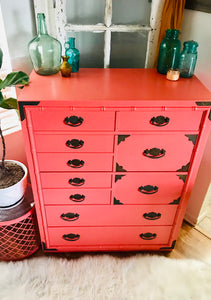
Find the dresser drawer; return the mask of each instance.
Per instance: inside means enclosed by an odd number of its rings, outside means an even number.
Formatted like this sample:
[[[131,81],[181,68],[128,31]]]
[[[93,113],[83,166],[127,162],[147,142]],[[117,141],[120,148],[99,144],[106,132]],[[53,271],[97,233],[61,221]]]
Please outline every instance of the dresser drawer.
[[[41,110],[40,108],[27,108],[31,113],[32,123],[34,130],[44,131],[42,130],[56,130],[76,132],[81,131],[114,131],[114,126],[115,114],[114,112],[94,111],[78,111],[76,110],[72,111],[67,108],[45,108]]]
[[[112,167],[113,157],[111,154],[86,153],[38,153],[37,155],[38,163],[40,171],[65,171],[74,172],[81,171],[79,172],[86,171],[112,171]]]
[[[159,172],[131,173],[130,172],[123,175],[115,175],[115,182],[113,186],[113,190],[114,202],[119,202],[123,204],[178,204],[180,200],[186,176],[178,173],[163,172]]]
[[[126,135],[124,140],[117,145],[116,150],[116,172],[133,171],[180,171],[183,167],[190,163],[190,161],[194,145],[190,138],[196,138],[196,135],[182,133],[156,134],[148,133],[150,134],[134,135]]]
[[[77,188],[77,189],[70,190],[72,189],[43,189],[42,194],[43,192],[43,198],[44,204],[48,204],[46,205],[53,204],[57,205],[66,204],[76,205],[78,204],[82,205],[97,204],[110,204],[111,200],[111,190],[107,189],[81,189]]]
[[[114,135],[98,135],[100,134],[92,135],[88,134],[84,135],[79,133],[76,134],[72,133],[65,133],[55,134],[55,132],[48,133],[42,132],[40,133],[36,132],[34,136],[35,140],[36,150],[38,152],[66,152],[70,153],[75,152],[75,153],[86,152],[113,152],[114,144]]]
[[[111,186],[112,179],[112,175],[108,173],[97,173],[93,172],[89,173],[79,172],[81,173],[69,172],[64,172],[66,173],[59,172],[55,173],[51,172],[53,173],[40,173],[40,176],[42,188],[67,188],[71,189],[86,188],[97,188],[95,187],[104,188],[110,188]]]
[[[89,245],[127,245],[160,244],[167,244],[169,240],[172,227],[170,226],[133,226],[131,227],[82,227],[66,228],[62,227],[52,228],[48,228],[48,235],[49,239],[50,247],[62,246]]]
[[[141,225],[172,225],[174,221],[175,214],[177,209],[177,205],[154,205],[150,207],[149,205],[135,205],[131,206],[123,205],[103,205],[81,206],[45,206],[48,227],[49,226],[116,226],[120,225],[121,226],[126,225],[130,226]]]
[[[171,111],[159,111],[149,112],[117,112],[117,130],[128,131],[141,131],[145,130],[149,131],[153,130],[154,131],[165,131],[167,130],[172,131],[177,130],[175,131],[194,130],[199,130],[200,125],[202,116],[202,111],[179,111],[175,112]]]

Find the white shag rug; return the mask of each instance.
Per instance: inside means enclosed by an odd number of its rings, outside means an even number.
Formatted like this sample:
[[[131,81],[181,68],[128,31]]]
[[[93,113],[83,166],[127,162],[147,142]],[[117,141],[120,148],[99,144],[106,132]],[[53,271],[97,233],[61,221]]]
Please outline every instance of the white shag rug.
[[[211,299],[211,265],[194,260],[185,259],[172,259],[160,256],[139,254],[133,256],[121,258],[105,254],[101,255],[86,255],[80,258],[69,259],[50,257],[42,257],[27,259],[16,262],[0,262],[0,299],[3,300],[109,300],[206,300]]]

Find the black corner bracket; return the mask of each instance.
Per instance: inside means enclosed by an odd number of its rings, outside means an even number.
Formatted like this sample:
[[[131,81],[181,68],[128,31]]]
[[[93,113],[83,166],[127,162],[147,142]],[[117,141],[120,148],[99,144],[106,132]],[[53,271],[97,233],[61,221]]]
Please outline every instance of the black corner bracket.
[[[176,241],[175,239],[172,243],[171,247],[161,247],[160,250],[164,250],[165,249],[166,250],[170,250],[174,249],[176,242]]]
[[[42,243],[42,247],[44,251],[51,251],[49,252],[54,251],[59,251],[55,248],[47,248],[45,243],[43,241]]]
[[[18,102],[20,115],[21,121],[23,121],[25,119],[24,106],[31,106],[35,105],[34,106],[39,104],[41,102],[39,101],[20,101]]]

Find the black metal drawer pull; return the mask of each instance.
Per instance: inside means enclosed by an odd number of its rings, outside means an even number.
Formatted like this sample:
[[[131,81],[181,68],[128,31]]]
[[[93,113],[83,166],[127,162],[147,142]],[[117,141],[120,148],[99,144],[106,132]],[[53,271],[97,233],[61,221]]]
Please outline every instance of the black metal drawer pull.
[[[71,126],[71,127],[75,127],[80,126],[83,122],[84,121],[83,118],[76,116],[69,116],[71,117],[66,117],[64,120],[65,124]]]
[[[73,168],[79,168],[83,167],[83,166],[85,162],[82,160],[76,159],[72,159],[74,160],[70,160],[67,162],[68,166],[72,167]]]
[[[69,183],[73,186],[81,186],[85,183],[85,179],[81,178],[71,178],[70,180],[69,178]]]
[[[71,233],[69,234],[65,234],[63,235],[63,239],[69,241],[75,241],[79,239],[80,237],[80,235],[79,234],[75,234]]]
[[[156,116],[158,117],[153,117],[150,121],[150,122],[152,125],[160,127],[168,125],[168,124],[170,120],[168,117],[160,116]]]
[[[65,213],[61,214],[61,218],[65,221],[74,221],[78,220],[79,216],[79,214],[75,213],[77,214],[73,213],[68,213],[64,214]]]
[[[73,194],[75,195],[71,195],[70,198],[72,201],[77,202],[81,202],[85,200],[85,196],[80,194]]]
[[[144,150],[144,155],[149,158],[156,159],[160,158],[164,156],[166,152],[164,149],[154,148],[150,149],[150,150],[148,149]]]
[[[158,192],[158,188],[157,186],[147,185],[145,186],[140,186],[138,189],[141,193],[149,195],[154,194]]]
[[[71,140],[67,140],[66,142],[66,146],[70,148],[77,149],[81,148],[82,146],[83,148],[84,142],[83,140],[73,139]]]
[[[151,240],[156,238],[157,234],[155,233],[151,233],[147,232],[149,233],[142,233],[140,234],[140,238],[141,238],[145,240]]]
[[[160,213],[150,212],[151,213],[147,213],[143,214],[143,217],[148,220],[156,220],[160,218],[161,218],[161,214]]]

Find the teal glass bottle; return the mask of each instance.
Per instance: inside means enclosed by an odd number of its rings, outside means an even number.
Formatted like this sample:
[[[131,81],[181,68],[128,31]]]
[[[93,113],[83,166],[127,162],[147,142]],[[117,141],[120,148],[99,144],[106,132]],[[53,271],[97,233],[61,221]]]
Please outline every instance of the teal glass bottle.
[[[180,77],[187,78],[189,78],[193,76],[196,64],[197,58],[197,51],[198,43],[192,40],[190,41],[188,41],[184,42],[183,46],[184,46],[182,53],[181,51],[179,67],[180,73]]]
[[[40,75],[51,75],[57,73],[60,69],[61,59],[62,47],[60,42],[56,39],[50,36],[47,31],[45,19],[45,15],[42,13],[38,13],[37,16],[38,31],[37,35],[34,39],[29,42],[28,47],[30,56],[33,66],[34,70]]]
[[[64,45],[66,50],[65,51],[65,55],[68,56],[69,56],[68,62],[72,67],[72,71],[73,73],[78,71],[79,69],[80,54],[79,50],[75,48],[75,38],[71,37],[70,37],[68,41]]]
[[[158,60],[157,71],[162,74],[166,74],[169,69],[172,68],[177,69],[179,66],[180,55],[181,43],[178,37],[179,37],[179,30],[175,29],[169,29],[166,31],[166,35],[165,37],[162,41],[160,45],[159,54]]]

